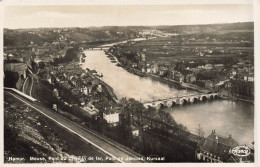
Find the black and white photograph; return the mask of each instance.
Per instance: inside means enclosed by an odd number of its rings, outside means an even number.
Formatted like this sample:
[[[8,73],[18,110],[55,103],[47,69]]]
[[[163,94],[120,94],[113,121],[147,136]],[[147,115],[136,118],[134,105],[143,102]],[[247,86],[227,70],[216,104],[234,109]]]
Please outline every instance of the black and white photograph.
[[[229,163],[233,164],[248,163],[253,167],[257,167],[257,130],[256,91],[256,56],[255,13],[255,3],[251,1],[241,1],[229,3],[182,3],[178,1],[166,1],[171,3],[122,3],[111,3],[102,0],[99,4],[90,1],[65,3],[50,1],[19,1],[12,3],[2,0],[1,5],[2,32],[1,55],[3,80],[2,85],[2,158],[3,165],[14,164],[54,164],[105,163],[159,163],[182,164],[189,163],[193,165],[217,163]]]

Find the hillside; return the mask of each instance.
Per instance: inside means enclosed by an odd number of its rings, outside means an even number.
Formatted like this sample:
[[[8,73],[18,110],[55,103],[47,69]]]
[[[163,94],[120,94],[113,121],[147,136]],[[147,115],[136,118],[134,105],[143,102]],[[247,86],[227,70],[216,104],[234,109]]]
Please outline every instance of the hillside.
[[[91,145],[83,141],[82,139],[50,121],[36,111],[31,109],[16,99],[9,95],[5,93],[4,110],[4,163],[35,163],[58,162],[98,162],[94,160],[89,161],[78,158],[78,156],[95,156],[104,157],[103,153],[99,151]],[[37,160],[33,160],[29,157],[35,157],[40,158]],[[18,159],[14,159],[14,157],[21,157]],[[55,160],[49,158],[49,157],[56,158]]]
[[[56,42],[60,42],[61,38],[66,38],[68,44],[72,41],[79,42],[87,42],[85,43],[100,41],[112,41],[128,39],[135,38],[139,37],[139,32],[149,29],[154,29],[169,33],[181,33],[190,34],[210,33],[214,32],[221,33],[234,33],[249,32],[253,33],[254,27],[253,22],[246,22],[244,23],[215,24],[201,25],[184,25],[162,26],[109,26],[99,27],[77,28],[50,28],[28,29],[17,29],[19,30],[4,29],[4,46],[25,46],[31,44],[43,45],[45,42],[49,43]]]
[[[186,25],[168,26],[155,26],[154,28],[158,29],[159,30],[171,33],[185,33],[183,32],[190,33],[195,33],[204,32],[202,33],[209,32],[223,31],[232,32],[239,32],[239,30],[242,30],[244,32],[253,32],[254,28],[254,23],[252,22],[243,22],[241,23],[234,23],[218,24],[214,24],[196,25]]]

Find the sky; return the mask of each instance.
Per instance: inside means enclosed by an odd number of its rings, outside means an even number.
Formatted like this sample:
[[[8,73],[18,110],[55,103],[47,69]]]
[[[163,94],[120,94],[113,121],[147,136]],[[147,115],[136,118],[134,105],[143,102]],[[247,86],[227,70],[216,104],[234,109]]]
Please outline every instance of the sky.
[[[79,27],[102,26],[120,26],[143,25],[179,25],[200,24],[223,23],[244,22],[253,21],[253,6],[249,4],[226,4],[222,5],[218,4],[204,5],[179,5],[174,4],[170,5],[100,5],[56,6],[4,6],[4,28],[28,28],[51,27]]]

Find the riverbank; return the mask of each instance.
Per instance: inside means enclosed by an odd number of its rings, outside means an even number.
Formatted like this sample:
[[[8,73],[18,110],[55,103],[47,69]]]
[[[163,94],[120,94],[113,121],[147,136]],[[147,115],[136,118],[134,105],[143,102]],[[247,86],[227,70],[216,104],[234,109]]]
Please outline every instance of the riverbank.
[[[239,142],[244,143],[249,143],[251,138],[252,133],[251,132],[252,118],[247,116],[251,113],[252,107],[242,103],[233,103],[227,100],[216,100],[203,103],[196,103],[192,105],[187,105],[174,108],[175,109],[170,108],[166,110],[179,122],[196,133],[196,129],[199,123],[205,130],[205,134],[209,134],[215,128],[219,134],[225,135],[232,134],[236,139],[239,138],[237,134],[241,133],[241,128],[248,135],[244,137],[246,139],[240,139]],[[105,51],[86,51],[87,58],[83,68],[89,67],[96,70],[104,75],[102,80],[112,87],[119,98],[125,97],[132,98],[143,101],[153,99],[161,99],[167,97],[171,97],[184,96],[188,94],[192,94],[192,91],[180,90],[157,81],[158,82],[153,81],[150,77],[144,77],[142,78],[136,75],[132,75],[124,69],[116,66],[113,62],[112,64],[110,60],[104,52]],[[242,126],[238,126],[241,120],[249,120]],[[232,118],[232,126],[228,125]],[[122,111],[129,111],[128,107],[127,109]],[[227,128],[228,126],[233,128]]]
[[[254,102],[255,101],[244,98],[238,97],[231,97],[223,95],[224,96],[220,96],[224,99],[226,99],[234,101],[241,101],[246,102],[252,104],[254,104]]]
[[[221,94],[222,98],[227,99],[234,101],[242,101],[247,103],[254,104],[254,98],[250,97],[243,96],[241,95],[235,94],[231,92],[226,88],[223,88],[219,90],[220,94]]]
[[[143,77],[149,77],[154,80],[159,81],[163,83],[167,84],[171,86],[173,86],[179,89],[187,89],[200,92],[201,93],[206,93],[210,92],[210,91],[204,88],[199,87],[195,85],[188,83],[181,83],[171,79],[163,78],[157,75],[148,73],[143,73],[139,70],[132,68],[124,66],[117,60],[116,56],[115,56],[111,53],[106,51],[105,54],[111,56],[113,56],[117,61],[118,65],[127,71],[138,76]]]
[[[113,101],[117,103],[118,103],[118,99],[114,92],[113,88],[103,81],[97,77],[91,74],[90,75],[99,81],[105,88],[107,92],[110,96]]]
[[[96,76],[92,74],[89,75],[94,78],[99,81],[99,82],[105,89],[105,90],[114,102],[118,103],[118,99],[114,92],[113,88],[106,83]],[[81,62],[78,63],[81,65],[85,62],[86,57],[85,53],[81,53],[81,59],[83,59],[83,63]],[[87,70],[85,69],[84,69],[82,70]]]
[[[124,69],[130,73],[131,73],[140,77],[147,77],[147,74],[146,73],[142,73],[142,72],[133,68],[125,67],[127,66],[121,66],[120,64],[120,67],[124,68]]]
[[[115,58],[119,66],[121,67],[127,71],[138,76],[143,77],[149,77],[154,80],[159,81],[163,83],[168,84],[168,85],[176,87],[178,89],[186,89],[190,90],[197,91],[200,93],[207,93],[212,91],[207,89],[206,89],[190,83],[181,83],[171,79],[163,78],[159,76],[154,74],[144,73],[143,73],[139,70],[121,65],[121,64],[118,60],[116,56],[115,56],[111,53],[107,51],[105,51],[105,54],[111,57]],[[235,101],[242,101],[247,102],[253,104],[254,104],[254,101],[252,100],[247,99],[242,97],[238,97],[234,98],[223,95],[220,97],[224,99],[229,99]]]

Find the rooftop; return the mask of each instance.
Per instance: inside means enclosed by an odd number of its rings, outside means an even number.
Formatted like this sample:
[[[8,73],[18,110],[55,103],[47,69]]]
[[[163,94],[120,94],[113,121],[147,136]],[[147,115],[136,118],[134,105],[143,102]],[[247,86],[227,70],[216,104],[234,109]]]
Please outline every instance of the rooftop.
[[[227,137],[224,137],[215,133],[215,129],[207,138],[202,138],[198,144],[199,147],[203,150],[213,154],[219,156],[223,158],[226,158],[228,155],[230,150],[234,147],[238,146],[238,144],[231,136]]]

